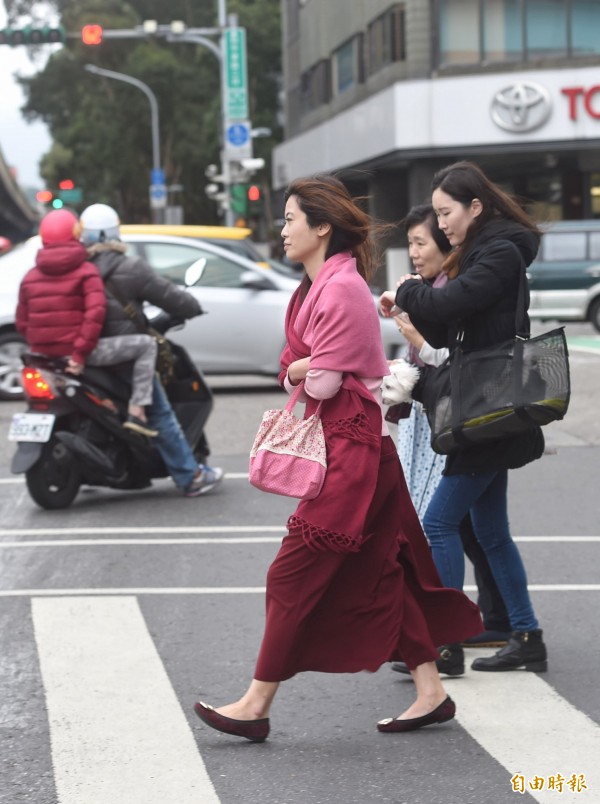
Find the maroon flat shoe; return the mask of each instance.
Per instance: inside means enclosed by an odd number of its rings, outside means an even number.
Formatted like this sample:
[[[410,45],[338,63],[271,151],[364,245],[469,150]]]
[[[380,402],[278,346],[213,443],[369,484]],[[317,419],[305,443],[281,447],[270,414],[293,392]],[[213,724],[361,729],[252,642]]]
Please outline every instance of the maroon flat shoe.
[[[198,716],[205,724],[218,731],[231,735],[243,737],[254,742],[264,742],[269,735],[270,727],[269,718],[265,718],[256,720],[236,720],[219,714],[212,706],[200,701],[195,703],[194,710]]]
[[[405,732],[415,730],[425,726],[446,722],[454,718],[456,710],[456,706],[453,700],[448,696],[438,707],[431,712],[423,716],[415,718],[407,719],[387,718],[378,722],[377,727],[378,731],[388,733],[394,733]]]

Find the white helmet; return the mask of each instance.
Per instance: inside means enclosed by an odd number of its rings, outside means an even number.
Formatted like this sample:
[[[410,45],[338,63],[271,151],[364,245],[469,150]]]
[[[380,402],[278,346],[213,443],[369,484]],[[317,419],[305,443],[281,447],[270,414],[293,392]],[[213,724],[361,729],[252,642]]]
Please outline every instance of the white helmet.
[[[119,239],[120,233],[119,227],[120,221],[117,212],[109,206],[101,203],[97,203],[86,208],[82,213],[80,219],[82,230],[81,239],[85,245],[91,245],[98,242]]]

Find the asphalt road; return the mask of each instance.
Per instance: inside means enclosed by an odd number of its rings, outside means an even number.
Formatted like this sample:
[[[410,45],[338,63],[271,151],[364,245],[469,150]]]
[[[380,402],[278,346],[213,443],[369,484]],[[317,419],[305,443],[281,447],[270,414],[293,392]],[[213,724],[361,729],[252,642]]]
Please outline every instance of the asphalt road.
[[[458,706],[458,720],[408,735],[378,735],[374,722],[402,711],[411,699],[412,683],[383,667],[377,673],[337,676],[309,673],[284,683],[272,713],[272,733],[268,743],[257,745],[210,732],[190,709],[198,696],[217,706],[239,696],[250,679],[262,629],[264,578],[295,502],[262,494],[249,486],[246,476],[248,451],[264,409],[281,406],[284,396],[270,379],[210,378],[217,397],[208,430],[213,462],[226,468],[228,477],[216,493],[192,500],[182,499],[167,479],[142,492],[82,491],[72,507],[63,512],[42,512],[32,503],[20,478],[9,475],[11,447],[3,438],[11,416],[23,403],[0,404],[0,758],[0,804],[237,804],[470,804],[523,802],[600,802],[600,692],[593,672],[600,662],[596,623],[600,600],[600,546],[598,476],[600,425],[596,402],[600,389],[600,338],[582,326],[568,330],[584,351],[571,351],[573,399],[566,420],[546,428],[548,456],[510,475],[510,521],[525,561],[534,604],[549,646],[549,673],[468,674],[445,684]],[[469,650],[468,661],[483,651]]]

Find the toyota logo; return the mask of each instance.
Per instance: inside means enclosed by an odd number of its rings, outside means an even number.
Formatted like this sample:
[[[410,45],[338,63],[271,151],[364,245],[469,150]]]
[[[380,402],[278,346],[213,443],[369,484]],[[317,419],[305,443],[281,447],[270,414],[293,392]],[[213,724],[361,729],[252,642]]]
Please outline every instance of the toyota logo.
[[[552,105],[550,95],[546,88],[534,82],[518,82],[499,91],[494,96],[491,106],[491,117],[495,124],[504,130],[515,133],[527,132],[538,128],[544,124],[550,116]]]

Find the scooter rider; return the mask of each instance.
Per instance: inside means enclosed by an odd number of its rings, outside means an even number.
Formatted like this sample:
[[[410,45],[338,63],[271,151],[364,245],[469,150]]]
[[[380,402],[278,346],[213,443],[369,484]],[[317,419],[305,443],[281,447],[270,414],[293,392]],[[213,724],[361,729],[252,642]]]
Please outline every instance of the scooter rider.
[[[88,250],[89,258],[97,267],[103,278],[109,278],[119,295],[135,306],[139,313],[143,315],[143,303],[148,302],[174,316],[187,319],[202,313],[199,303],[193,296],[165,278],[159,276],[139,257],[126,255],[127,246],[120,241],[120,220],[115,210],[104,204],[94,204],[84,209],[80,219],[82,230],[81,238]],[[153,386],[153,402],[147,409],[148,423],[158,431],[158,436],[153,440],[175,484],[182,489],[186,497],[196,497],[209,491],[219,484],[224,474],[222,469],[198,464],[167,398],[159,378],[155,376]],[[111,336],[137,332],[134,321],[128,316],[120,302],[108,292],[105,324],[102,335]]]

